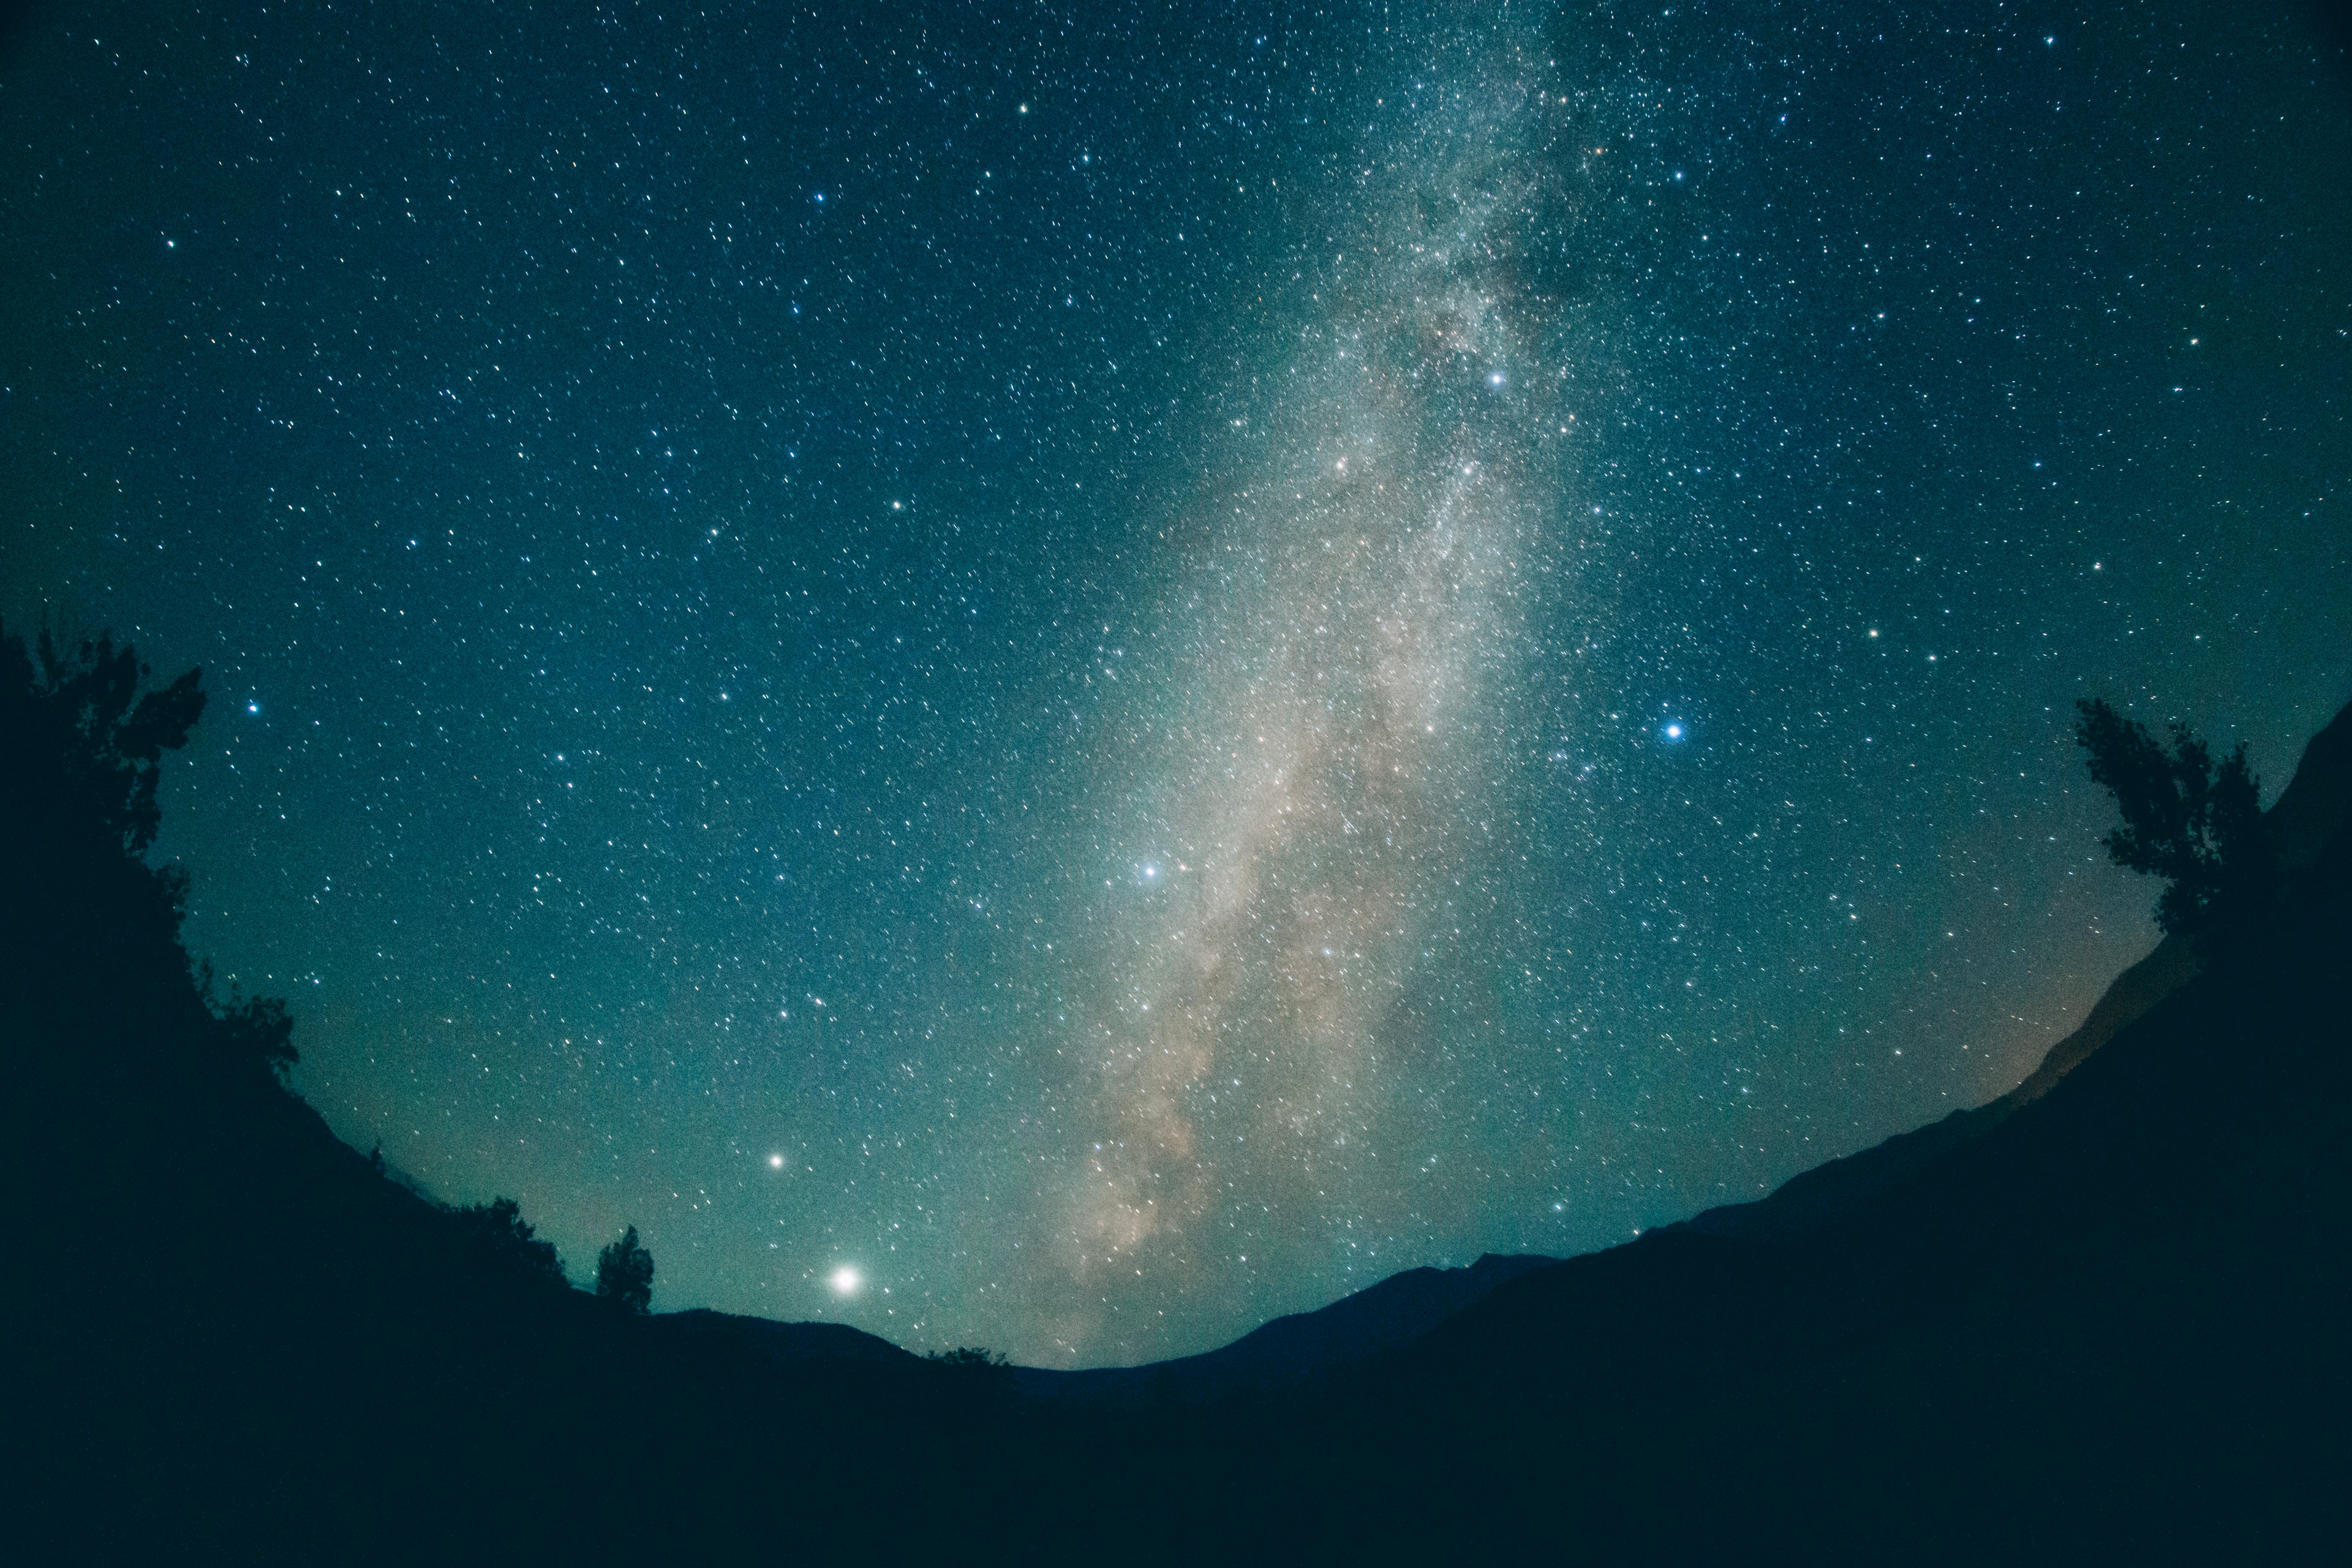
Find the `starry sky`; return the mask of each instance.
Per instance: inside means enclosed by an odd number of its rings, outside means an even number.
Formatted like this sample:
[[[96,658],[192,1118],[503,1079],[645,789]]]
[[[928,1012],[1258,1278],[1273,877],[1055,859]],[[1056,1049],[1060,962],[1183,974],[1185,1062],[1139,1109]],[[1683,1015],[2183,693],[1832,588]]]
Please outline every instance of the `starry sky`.
[[[1040,1365],[1120,1363],[1199,1351],[1412,1266],[1605,1246],[2006,1089],[2152,942],[2151,889],[2104,864],[2105,812],[2067,738],[2078,696],[2246,742],[2272,790],[2352,686],[2352,82],[2333,46],[2260,6],[2133,5],[1004,5],[319,4],[37,12],[0,62],[0,611],[19,626],[114,626],[164,671],[202,663],[214,706],[166,785],[164,853],[192,872],[190,949],[296,1013],[299,1089],[341,1133],[454,1202],[515,1194],[575,1272],[631,1222],[658,1259],[656,1303],[850,1321],[916,1349],[984,1343]]]

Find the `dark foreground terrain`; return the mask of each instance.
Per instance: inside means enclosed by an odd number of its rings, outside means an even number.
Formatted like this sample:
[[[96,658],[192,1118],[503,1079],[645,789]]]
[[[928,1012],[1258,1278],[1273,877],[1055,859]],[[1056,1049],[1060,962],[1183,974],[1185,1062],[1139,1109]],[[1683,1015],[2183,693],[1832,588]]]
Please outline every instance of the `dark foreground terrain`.
[[[1515,1259],[1397,1281],[1190,1363],[1080,1383],[919,1360],[852,1331],[688,1313],[635,1318],[566,1285],[512,1215],[435,1205],[338,1141],[272,1070],[287,1037],[272,1010],[206,997],[178,944],[176,887],[146,867],[153,767],[176,718],[100,682],[73,735],[22,658],[0,673],[0,1048],[5,1048],[12,1561],[351,1559],[702,1562],[1714,1558],[2291,1560],[2341,1552],[2347,1421],[2347,1146],[2352,958],[2352,722],[2340,718],[2305,761],[2293,871],[2228,945],[2175,960],[2032,1091],[1790,1184],[1783,1195],[1563,1263]],[[121,721],[93,754],[89,712]]]

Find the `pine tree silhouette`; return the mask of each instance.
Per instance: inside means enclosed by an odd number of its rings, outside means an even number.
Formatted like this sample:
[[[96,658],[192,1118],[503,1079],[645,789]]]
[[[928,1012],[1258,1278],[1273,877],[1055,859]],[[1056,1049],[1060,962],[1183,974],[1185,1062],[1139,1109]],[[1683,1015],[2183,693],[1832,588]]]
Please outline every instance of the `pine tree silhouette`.
[[[2217,763],[2208,744],[2181,724],[2171,725],[2169,750],[2138,721],[2124,718],[2103,698],[2079,701],[2075,741],[2086,752],[2090,776],[2114,795],[2125,822],[2101,840],[2116,864],[2167,879],[2156,916],[2166,932],[2204,937],[2239,920],[2274,879],[2278,859],[2273,833],[2260,806],[2259,782],[2247,763],[2243,742]]]
[[[621,1239],[602,1248],[598,1260],[596,1295],[629,1312],[642,1316],[649,1312],[655,1266],[651,1253],[640,1245],[635,1226],[629,1225]]]

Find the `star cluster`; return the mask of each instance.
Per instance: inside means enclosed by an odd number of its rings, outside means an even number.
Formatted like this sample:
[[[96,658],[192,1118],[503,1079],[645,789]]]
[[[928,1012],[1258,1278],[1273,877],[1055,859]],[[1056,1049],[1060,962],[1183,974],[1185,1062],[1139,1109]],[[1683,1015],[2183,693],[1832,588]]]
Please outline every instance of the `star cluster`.
[[[2095,693],[2250,744],[2273,787],[2347,690],[2352,574],[2347,557],[2352,115],[2324,51],[2288,19],[2168,5],[1892,12],[1879,5],[753,8],[446,5],[369,10],[98,7],[24,33],[0,68],[0,416],[10,457],[0,605],[11,620],[123,630],[161,669],[202,662],[215,706],[167,786],[165,849],[192,871],[191,949],[295,1010],[300,1089],[344,1136],[456,1201],[512,1193],[577,1268],[631,1222],[658,1259],[658,1303],[849,1321],[917,1348],[983,1343],[1059,1366],[1188,1353],[1413,1265],[1602,1246],[2001,1091],[2151,940],[2145,899],[2098,855],[2105,807],[2070,752],[2071,703]]]

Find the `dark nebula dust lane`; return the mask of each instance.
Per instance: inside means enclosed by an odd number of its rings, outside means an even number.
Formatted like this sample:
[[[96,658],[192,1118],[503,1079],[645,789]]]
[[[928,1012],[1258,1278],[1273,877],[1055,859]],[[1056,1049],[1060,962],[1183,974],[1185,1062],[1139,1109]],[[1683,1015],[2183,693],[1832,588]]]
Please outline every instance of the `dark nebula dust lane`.
[[[356,14],[102,6],[30,27],[0,68],[0,424],[8,458],[0,615],[130,634],[160,670],[201,662],[215,705],[167,784],[164,850],[192,873],[191,949],[295,1011],[301,1089],[342,1134],[454,1201],[512,1194],[577,1271],[629,1223],[659,1259],[656,1303],[850,1321],[917,1349],[984,1343],[1040,1365],[1134,1362],[1201,1350],[1413,1265],[1601,1247],[2006,1089],[2154,938],[2067,738],[2078,696],[2243,740],[2273,785],[2350,682],[2352,111],[2298,13],[2175,5],[2006,8],[1370,5],[1314,7],[910,7],[897,15],[436,5]]]

